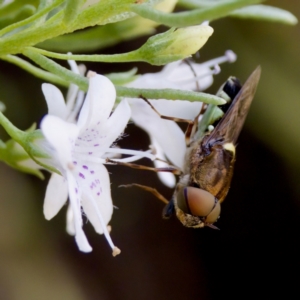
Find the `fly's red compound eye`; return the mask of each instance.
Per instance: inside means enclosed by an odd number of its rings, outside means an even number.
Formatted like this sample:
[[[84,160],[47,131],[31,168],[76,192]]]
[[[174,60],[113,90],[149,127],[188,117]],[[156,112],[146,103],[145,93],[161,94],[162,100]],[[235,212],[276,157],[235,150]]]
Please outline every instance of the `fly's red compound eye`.
[[[180,209],[185,213],[202,218],[205,223],[212,224],[217,220],[220,214],[221,209],[219,201],[210,193],[202,189],[197,188],[193,187],[186,187],[179,190],[177,194],[177,204]]]

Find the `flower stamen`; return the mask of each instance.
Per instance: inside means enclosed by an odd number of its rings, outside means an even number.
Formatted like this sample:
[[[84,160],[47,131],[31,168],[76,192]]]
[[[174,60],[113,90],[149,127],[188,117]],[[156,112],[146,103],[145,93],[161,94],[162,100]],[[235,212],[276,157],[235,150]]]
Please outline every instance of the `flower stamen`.
[[[145,157],[150,159],[153,160],[155,159],[155,155],[154,155],[149,151],[143,151],[127,149],[117,148],[108,148],[110,149],[105,149],[106,151],[105,150],[104,157],[108,153],[118,154],[131,155],[142,158]],[[83,155],[88,152],[99,153],[103,152],[103,148],[99,147],[91,146],[83,146],[85,145],[80,146],[76,144],[76,153]]]
[[[114,257],[120,254],[121,252],[121,251],[118,247],[114,247],[112,254],[113,256]]]
[[[121,250],[115,246],[110,236],[109,231],[106,224],[105,223],[101,213],[94,199],[89,195],[88,194],[89,199],[91,202],[95,210],[100,222],[104,235],[108,243],[112,249],[113,250],[112,255],[115,256],[121,253]]]

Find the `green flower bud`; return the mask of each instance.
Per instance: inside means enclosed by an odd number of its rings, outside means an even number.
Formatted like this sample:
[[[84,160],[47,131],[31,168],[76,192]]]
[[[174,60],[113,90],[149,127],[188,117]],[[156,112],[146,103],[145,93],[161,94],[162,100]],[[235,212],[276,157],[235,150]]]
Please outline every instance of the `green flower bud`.
[[[156,35],[148,39],[148,41],[139,49],[137,51],[139,55],[143,60],[148,62],[154,65],[163,65],[169,63],[173,61],[184,59],[190,56],[198,51],[206,42],[213,32],[213,30],[210,26],[206,25],[199,25],[197,26],[192,26],[178,29],[172,28],[166,32]]]
[[[28,173],[36,176],[42,179],[44,178],[44,177],[40,170],[42,167],[38,165],[35,161],[31,159],[27,152],[25,151],[23,147],[18,144],[18,143],[11,139],[5,143],[1,141],[0,142],[0,160],[1,160],[10,166],[22,172]]]

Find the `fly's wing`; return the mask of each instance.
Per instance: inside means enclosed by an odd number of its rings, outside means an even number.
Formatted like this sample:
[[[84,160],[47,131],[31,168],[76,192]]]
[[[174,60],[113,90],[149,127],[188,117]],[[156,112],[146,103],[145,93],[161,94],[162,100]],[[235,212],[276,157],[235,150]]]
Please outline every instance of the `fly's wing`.
[[[232,102],[232,103],[223,117],[214,129],[206,140],[206,144],[212,144],[216,141],[220,141],[220,139],[225,142],[229,142],[235,144],[238,137],[240,133],[244,123],[249,110],[250,106],[255,94],[258,83],[260,78],[261,70],[260,66],[258,66],[249,77],[241,89]]]

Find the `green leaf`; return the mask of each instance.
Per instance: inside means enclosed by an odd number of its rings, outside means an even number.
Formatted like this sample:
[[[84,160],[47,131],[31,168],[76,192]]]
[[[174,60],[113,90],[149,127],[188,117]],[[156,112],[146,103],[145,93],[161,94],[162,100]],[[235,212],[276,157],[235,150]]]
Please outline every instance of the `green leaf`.
[[[54,10],[49,18],[42,24],[38,27],[29,27],[22,31],[0,39],[0,55],[13,54],[21,53],[25,47],[33,45],[58,36],[91,26],[102,25],[109,23],[117,22],[133,16],[134,14],[129,11],[130,5],[136,1],[134,0],[108,0],[104,1],[100,1],[80,11],[74,21],[66,25],[63,21],[64,15],[64,10],[62,9]]]
[[[103,26],[99,26],[92,28],[57,37],[43,42],[37,46],[52,51],[67,52],[83,52],[94,51],[118,44],[120,42],[133,39],[141,36],[153,34],[155,30],[153,27],[143,26],[142,25],[139,17],[132,17],[134,18],[115,23],[107,24]]]
[[[176,13],[164,13],[155,9],[150,6],[146,4],[136,4],[131,6],[132,11],[145,18],[147,18],[156,22],[162,24],[169,26],[181,27],[201,24],[204,21],[210,21],[218,19],[226,16],[232,11],[245,6],[262,2],[264,0],[229,0],[225,1],[214,2],[215,5],[189,11],[180,12]]]
[[[86,0],[66,0],[66,6],[64,12],[64,16],[63,21],[65,24],[72,23],[76,18],[80,11],[81,7],[85,1]]]
[[[12,13],[7,13],[1,16],[0,17],[0,28],[3,28],[11,24],[19,21],[29,17],[35,13],[36,9],[33,5],[24,5],[17,10],[10,12]]]
[[[230,16],[239,18],[243,18],[247,19],[248,18],[258,20],[262,20],[274,22],[278,22],[289,25],[293,25],[297,24],[298,21],[296,17],[291,13],[285,10],[275,7],[264,5],[254,5],[235,10],[234,12],[230,13]]]
[[[205,93],[184,90],[168,89],[140,89],[124,87],[116,86],[117,94],[120,97],[139,98],[142,96],[148,99],[158,99],[179,100],[198,101],[211,104],[218,105],[226,104],[225,100],[217,96]]]

